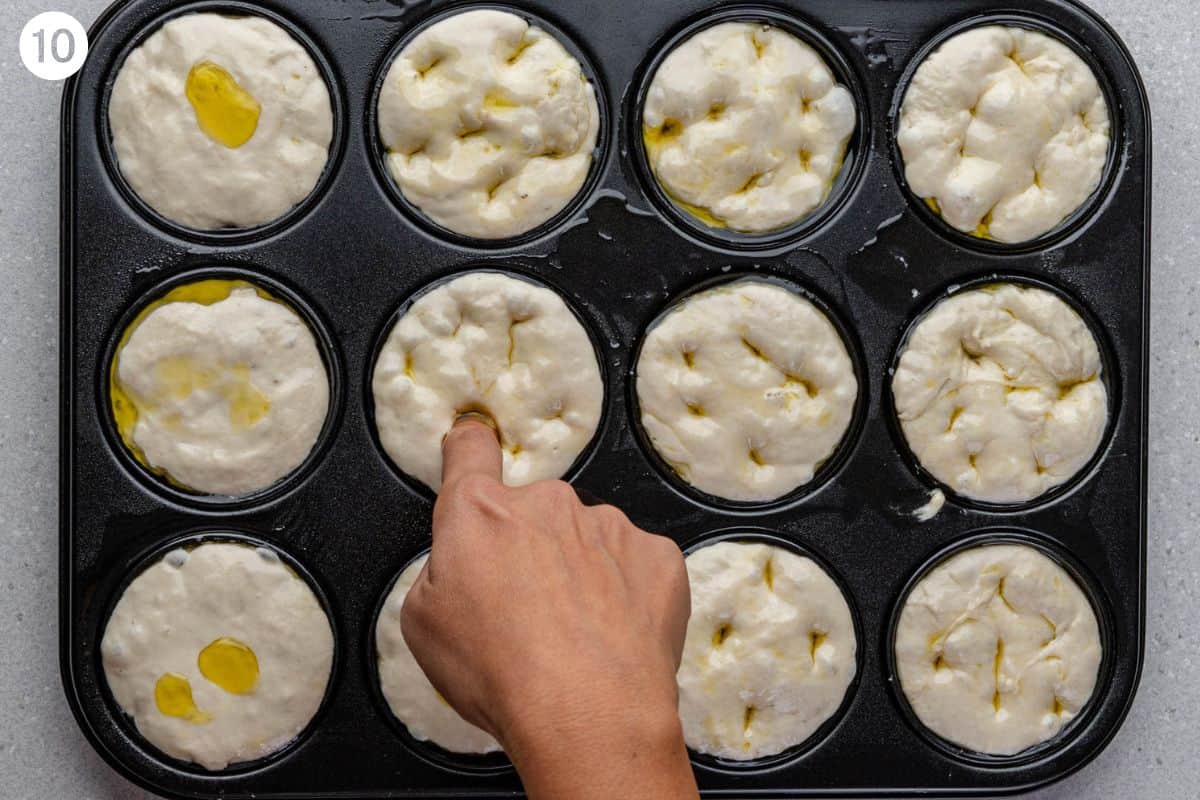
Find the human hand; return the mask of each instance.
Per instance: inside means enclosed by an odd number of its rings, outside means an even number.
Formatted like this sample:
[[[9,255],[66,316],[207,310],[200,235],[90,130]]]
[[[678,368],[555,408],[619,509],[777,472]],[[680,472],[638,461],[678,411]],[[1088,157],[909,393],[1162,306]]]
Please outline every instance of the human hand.
[[[676,677],[691,605],[683,556],[671,540],[639,530],[614,506],[584,506],[568,484],[552,480],[514,488],[501,483],[501,452],[494,432],[481,422],[460,419],[445,440],[442,487],[433,514],[433,542],[430,558],[407,597],[402,613],[403,637],[431,682],[463,718],[496,736],[518,769],[530,797],[569,800],[619,797],[694,798],[697,794],[678,720]]]

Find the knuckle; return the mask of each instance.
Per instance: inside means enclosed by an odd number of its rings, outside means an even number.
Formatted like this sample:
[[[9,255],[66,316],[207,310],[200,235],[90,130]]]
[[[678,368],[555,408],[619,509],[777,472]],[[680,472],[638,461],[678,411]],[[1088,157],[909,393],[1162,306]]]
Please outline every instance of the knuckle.
[[[546,480],[535,483],[530,487],[539,498],[558,506],[577,502],[578,498],[570,484],[560,480]]]
[[[591,507],[590,512],[607,527],[615,531],[632,530],[633,527],[625,513],[615,506],[609,505],[601,505]]]
[[[473,505],[485,505],[499,501],[503,493],[503,486],[493,479],[487,476],[476,474],[468,474],[454,481],[450,487],[444,487],[460,500]]]

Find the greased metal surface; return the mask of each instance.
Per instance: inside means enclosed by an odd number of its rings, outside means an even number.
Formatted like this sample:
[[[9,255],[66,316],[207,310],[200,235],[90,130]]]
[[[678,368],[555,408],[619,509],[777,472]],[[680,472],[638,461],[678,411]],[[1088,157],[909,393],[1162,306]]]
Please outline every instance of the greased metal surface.
[[[373,355],[396,309],[431,280],[476,265],[528,274],[561,292],[600,340],[608,398],[600,432],[573,472],[576,487],[624,506],[636,523],[688,543],[736,527],[765,528],[818,554],[840,575],[861,624],[861,671],[839,720],[789,761],[737,767],[695,759],[705,796],[800,796],[837,791],[983,793],[1040,785],[1082,766],[1112,737],[1129,704],[1141,665],[1145,539],[1145,355],[1147,343],[1149,126],[1143,89],[1124,49],[1102,22],[1074,5],[1049,0],[1026,3],[1015,22],[1069,32],[1099,75],[1114,117],[1114,155],[1096,196],[1060,228],[1035,242],[1011,248],[958,235],[907,192],[893,139],[899,99],[915,61],[958,25],[1015,19],[989,13],[983,0],[823,1],[715,10],[699,0],[616,6],[585,0],[507,5],[556,31],[594,67],[602,126],[593,174],[564,214],[516,242],[482,245],[442,236],[396,199],[372,131],[376,86],[398,41],[451,4],[305,0],[248,5],[131,0],[114,8],[95,26],[89,63],[65,91],[63,157],[62,656],[70,703],[93,744],[124,774],[159,793],[180,796],[502,796],[520,788],[512,770],[470,770],[427,757],[397,734],[374,686],[370,632],[381,596],[403,565],[427,545],[431,494],[390,469],[375,435],[368,386]],[[335,667],[329,695],[309,732],[273,759],[215,775],[155,754],[119,715],[100,678],[97,645],[107,610],[143,553],[196,530],[245,532],[295,558],[326,597],[335,631]],[[795,282],[836,313],[861,364],[861,404],[841,455],[815,488],[773,506],[750,508],[692,497],[665,476],[637,430],[628,374],[644,330],[670,302],[705,282],[751,273]],[[275,490],[230,505],[166,489],[124,460],[106,411],[106,355],[125,315],[159,289],[215,265],[230,275],[278,283],[313,310],[318,338],[330,342],[331,418],[309,464]],[[313,52],[330,85],[335,117],[330,163],[312,198],[280,220],[254,232],[189,233],[155,216],[124,187],[105,139],[105,92],[124,53],[166,15],[212,8],[273,14]],[[1112,421],[1098,456],[1078,481],[1016,510],[998,510],[950,496],[942,512],[924,524],[910,516],[934,485],[915,465],[897,428],[887,387],[897,347],[915,317],[953,287],[987,276],[1041,280],[1077,301],[1115,363],[1106,365]],[[757,241],[702,235],[663,209],[640,146],[639,93],[667,41],[691,24],[736,18],[779,20],[816,33],[862,103],[862,123],[829,204],[787,237]],[[889,620],[906,586],[931,557],[980,530],[1015,530],[1069,554],[1096,589],[1099,624],[1111,662],[1102,668],[1094,700],[1052,745],[1009,759],[979,758],[931,743],[891,687]]]

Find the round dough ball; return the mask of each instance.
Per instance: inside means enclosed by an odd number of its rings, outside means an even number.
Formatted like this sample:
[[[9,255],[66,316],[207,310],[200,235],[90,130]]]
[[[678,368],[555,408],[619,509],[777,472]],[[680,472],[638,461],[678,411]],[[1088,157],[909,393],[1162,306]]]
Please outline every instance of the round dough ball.
[[[550,34],[514,14],[492,9],[480,9],[454,14],[422,30],[400,52],[387,73],[378,102],[378,124],[388,169],[405,198],[438,224],[460,235],[481,239],[516,237],[542,224],[566,207],[580,190],[590,170],[599,128],[599,114],[595,93],[579,62]]]
[[[647,91],[643,113],[643,137],[650,166],[664,191],[678,204],[709,225],[760,234],[788,226],[806,218],[824,202],[838,174],[857,120],[854,99],[848,89],[841,85],[816,50],[780,27],[751,22],[726,22],[701,30],[676,47],[659,65]]]
[[[497,423],[503,449],[503,477],[506,484],[516,486],[564,476],[593,437],[602,414],[604,389],[594,346],[579,320],[556,292],[532,282],[493,272],[477,271],[443,282],[418,297],[391,330],[376,363],[372,382],[378,434],[386,452],[401,470],[437,491],[441,484],[442,442],[459,414],[469,411],[483,411]]]
[[[990,545],[972,548],[950,557],[918,582],[904,602],[895,636],[895,655],[900,687],[919,720],[935,734],[963,748],[990,755],[1012,755],[1054,737],[1086,704],[1094,691],[1102,656],[1100,635],[1094,610],[1072,576],[1034,547],[1023,545]]]
[[[776,546],[725,541],[701,548],[686,558],[692,607],[678,679],[681,717],[686,743],[692,750],[725,759],[750,760],[774,755],[808,740],[839,708],[856,672],[856,636],[849,608],[837,584],[812,560]]]
[[[329,378],[311,330],[294,310],[243,281],[207,280],[179,287],[145,309],[126,331],[114,357],[110,388],[113,412],[121,438],[139,462],[178,485],[198,493],[239,496],[269,487],[300,466],[315,446],[329,409]]]
[[[332,670],[333,635],[325,613],[309,585],[284,565],[273,550],[229,543],[204,543],[191,550],[175,549],[136,577],[121,596],[105,626],[101,647],[104,675],[115,700],[150,744],[172,757],[199,764],[210,770],[222,770],[232,763],[261,759],[283,748],[300,734],[320,707]]]
[[[1029,501],[1074,477],[1088,463],[1100,445],[1107,423],[1107,390],[1101,378],[1101,360],[1095,337],[1079,314],[1054,293],[1038,288],[1003,283],[961,293],[940,301],[911,331],[891,383],[895,406],[907,443],[925,471],[958,494],[989,503],[1019,503]]]
[[[328,87],[308,51],[278,24],[258,16],[233,17],[215,13],[190,13],[168,21],[131,52],[118,72],[109,101],[109,122],[119,170],[133,191],[159,214],[185,227],[200,230],[261,226],[280,217],[309,196],[325,169],[334,128]]]
[[[731,501],[772,501],[811,481],[817,468],[833,454],[851,422],[857,391],[854,368],[840,335],[822,311],[799,294],[769,282],[745,279],[700,292],[681,301],[650,329],[642,346],[636,369],[636,387],[643,427],[657,453],[687,482],[705,493]]]
[[[901,106],[897,139],[904,161],[906,179],[912,191],[929,202],[953,228],[1004,243],[1028,242],[1052,230],[1084,204],[1100,183],[1110,150],[1110,118],[1104,95],[1092,70],[1071,48],[1046,34],[1022,28],[992,25],[967,30],[947,40],[923,61],[914,74]]]
[[[376,623],[376,644],[379,678],[384,696],[392,712],[417,741],[430,741],[449,752],[475,754],[493,753],[501,750],[499,743],[489,734],[464,720],[433,687],[415,659],[403,637],[401,627],[401,611],[406,597],[428,559],[426,553],[404,569],[385,600]]]

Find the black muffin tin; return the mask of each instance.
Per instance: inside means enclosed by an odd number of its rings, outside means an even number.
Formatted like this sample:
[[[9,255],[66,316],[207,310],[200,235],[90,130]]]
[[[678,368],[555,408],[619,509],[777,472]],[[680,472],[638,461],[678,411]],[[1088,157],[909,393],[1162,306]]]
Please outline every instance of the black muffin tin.
[[[1126,49],[1103,21],[1072,1],[1036,0],[998,9],[986,0],[795,0],[767,5],[714,5],[702,0],[615,3],[599,0],[526,0],[508,7],[561,33],[596,83],[604,128],[587,188],[563,214],[516,242],[486,243],[448,235],[401,201],[382,168],[371,104],[397,45],[431,17],[471,5],[399,0],[266,0],[261,4],[125,0],[106,12],[92,29],[90,58],[64,90],[62,149],[61,668],[69,702],[90,743],[120,772],[143,787],[174,797],[501,797],[520,793],[517,775],[504,763],[431,753],[398,731],[373,682],[371,631],[379,601],[403,565],[428,546],[432,494],[393,469],[374,436],[369,397],[372,357],[397,308],[433,281],[471,267],[510,270],[560,290],[585,323],[602,358],[607,392],[603,424],[572,474],[579,490],[618,503],[640,525],[691,547],[728,535],[776,536],[819,558],[845,589],[859,630],[859,674],[839,712],[811,741],[780,758],[743,765],[695,757],[696,775],[705,797],[786,797],[826,794],[977,794],[1010,792],[1046,784],[1087,764],[1110,740],[1130,706],[1142,664],[1144,627],[1150,143],[1146,95]],[[135,569],[175,543],[239,536],[277,548],[315,584],[335,627],[335,667],[322,711],[296,742],[271,758],[216,773],[169,759],[142,740],[112,701],[101,675],[98,644],[108,612]],[[119,178],[107,138],[106,97],[122,56],[165,17],[192,10],[265,13],[309,45],[330,86],[336,128],[327,171],[312,197],[280,221],[251,231],[193,233],[166,222],[141,204]],[[812,486],[777,504],[737,505],[695,495],[664,474],[633,419],[632,358],[648,325],[672,302],[700,285],[741,276],[768,276],[800,287],[835,316],[858,367],[862,399],[844,444]],[[1071,484],[1032,503],[1000,509],[949,496],[944,511],[924,524],[911,515],[935,485],[912,461],[894,420],[888,383],[897,348],[914,319],[940,297],[973,281],[1008,278],[1048,285],[1068,298],[1094,326],[1104,354],[1112,419],[1098,458]],[[148,474],[122,450],[107,410],[108,358],[129,314],[169,286],[213,273],[258,280],[301,310],[315,328],[332,378],[331,419],[309,464],[269,491],[237,501],[191,496]],[[991,19],[1049,29],[1075,46],[1094,66],[1108,96],[1114,141],[1109,169],[1094,199],[1055,232],[1029,245],[1005,247],[954,233],[907,192],[893,139],[899,100],[916,60],[950,31]],[[682,33],[721,18],[761,19],[785,25],[820,50],[859,103],[859,127],[830,202],[808,222],[770,236],[746,237],[699,227],[670,207],[643,163],[639,108],[648,71]],[[919,728],[896,685],[889,657],[896,603],[931,560],[968,542],[1013,539],[1034,542],[1076,574],[1095,603],[1107,654],[1092,702],[1058,739],[1011,759],[960,752]]]

